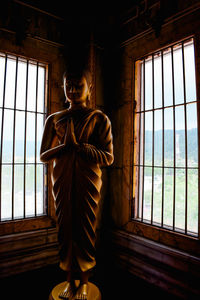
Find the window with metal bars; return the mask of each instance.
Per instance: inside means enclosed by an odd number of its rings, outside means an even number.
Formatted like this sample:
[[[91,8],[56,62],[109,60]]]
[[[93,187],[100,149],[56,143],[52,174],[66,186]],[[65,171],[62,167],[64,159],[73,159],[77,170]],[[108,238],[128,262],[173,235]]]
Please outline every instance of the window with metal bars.
[[[191,37],[191,39],[178,43],[147,56],[140,59],[135,62],[135,97],[136,103],[134,113],[134,186],[134,205],[133,218],[139,221],[189,235],[198,236],[198,216],[199,212],[198,175],[199,170],[198,163],[198,134],[196,84],[195,71],[194,41]]]
[[[46,87],[47,65],[39,62],[8,54],[0,53],[0,222],[4,221],[20,219],[45,215],[47,210],[46,207],[45,187],[44,176],[47,168],[40,162],[39,153],[45,115],[46,113]]]

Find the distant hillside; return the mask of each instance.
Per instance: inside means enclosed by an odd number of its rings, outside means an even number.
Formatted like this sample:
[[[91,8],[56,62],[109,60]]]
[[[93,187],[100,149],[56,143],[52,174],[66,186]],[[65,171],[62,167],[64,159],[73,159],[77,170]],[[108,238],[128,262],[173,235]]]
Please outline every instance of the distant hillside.
[[[3,157],[5,161],[3,162],[11,161],[13,150],[13,143],[10,141],[8,141],[4,140],[3,147]],[[24,142],[22,141],[16,141],[15,144],[15,152],[16,162],[19,158],[23,158],[24,154]],[[35,157],[35,142],[33,141],[27,141],[26,146],[26,158]],[[38,142],[37,145],[37,150],[39,153],[40,149],[40,142]]]
[[[192,130],[188,130],[187,134],[188,152],[188,158],[193,161],[196,162],[198,161],[198,153],[197,134],[197,130],[195,129],[190,129]],[[173,130],[166,130],[165,133],[164,137],[165,147],[165,157],[167,158],[171,158],[173,154]],[[154,139],[155,143],[154,145],[155,159],[161,159],[162,140],[162,130],[158,130],[160,131],[155,131],[154,135]],[[185,131],[183,130],[178,130],[180,131],[176,131],[176,138],[178,138],[177,145],[175,146],[179,148],[179,155],[182,160],[185,156]],[[146,131],[145,134],[145,150],[146,160],[151,159],[152,151],[152,132],[150,131]]]

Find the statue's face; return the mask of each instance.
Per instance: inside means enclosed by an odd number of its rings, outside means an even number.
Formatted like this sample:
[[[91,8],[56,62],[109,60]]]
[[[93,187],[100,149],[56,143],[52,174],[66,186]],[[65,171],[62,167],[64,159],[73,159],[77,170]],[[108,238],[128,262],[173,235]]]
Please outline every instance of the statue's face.
[[[69,78],[64,78],[64,89],[65,95],[71,102],[75,103],[79,103],[84,102],[86,101],[89,94],[89,89],[85,78],[84,76],[80,78],[73,78],[67,79]]]

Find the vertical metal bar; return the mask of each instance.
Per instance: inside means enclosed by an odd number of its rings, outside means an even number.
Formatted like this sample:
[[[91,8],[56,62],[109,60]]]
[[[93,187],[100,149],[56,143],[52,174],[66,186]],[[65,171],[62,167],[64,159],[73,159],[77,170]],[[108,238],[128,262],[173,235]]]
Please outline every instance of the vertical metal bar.
[[[144,167],[145,163],[145,60],[144,58],[143,65],[143,109],[144,113],[143,118],[143,134],[142,132],[143,136],[143,171],[142,178],[143,176],[142,181],[142,212],[141,219],[143,222],[144,206],[144,181],[145,165]]]
[[[134,142],[135,138],[135,102],[136,104],[135,97],[136,92],[135,89],[136,79],[135,81],[136,73],[136,62],[132,61],[133,75],[131,78],[131,86],[133,87],[134,84],[134,98],[132,94],[132,88],[131,91],[131,98],[133,102],[133,107],[132,132],[133,142],[132,147],[132,155],[131,162],[132,160],[131,181],[132,185],[131,208],[131,212],[130,214],[131,218],[135,218],[135,214],[136,202],[136,197],[133,197],[134,193],[133,189],[135,188],[134,185],[134,180],[136,172],[136,168],[134,158],[135,150],[135,146]]]
[[[1,219],[1,200],[2,192],[1,194],[2,188],[1,189],[2,177],[2,158],[3,142],[3,137],[4,121],[4,114],[5,98],[6,83],[7,67],[7,54],[5,57],[5,63],[4,76],[4,80],[3,95],[2,112],[2,118],[1,133],[1,137],[0,154],[0,221]]]
[[[39,66],[38,65],[38,61],[37,63],[36,80],[36,97],[35,114],[35,156],[34,171],[35,177],[34,181],[35,187],[34,185],[35,191],[34,190],[35,195],[35,217],[37,214],[37,109],[38,93],[38,70]]]
[[[43,164],[43,213],[48,213],[48,190],[47,186],[48,176],[48,168],[47,164]],[[45,68],[44,71],[45,71],[44,78],[44,97],[43,119],[43,123],[44,123],[48,113],[47,107],[48,109],[47,100],[47,91],[46,93],[48,86],[49,79],[48,81],[49,72],[47,72],[47,68]]]
[[[25,118],[24,135],[24,190],[23,194],[24,200],[24,219],[26,216],[26,140],[27,124],[27,109],[28,87],[28,77],[29,65],[29,61],[27,60],[26,77],[26,88],[25,105]]]
[[[13,129],[13,149],[12,166],[12,219],[14,219],[14,194],[15,176],[15,171],[14,173],[15,165],[15,132],[16,114],[16,105],[17,89],[18,71],[18,56],[16,59],[16,65],[15,82],[15,86],[14,103],[14,112]]]
[[[162,198],[161,215],[161,227],[163,227],[164,211],[164,193],[165,185],[164,170],[165,172],[164,165],[164,154],[165,138],[164,140],[165,135],[164,120],[165,122],[164,115],[164,81],[164,70],[163,55],[163,51],[161,51],[161,63],[162,79],[161,77],[162,83]]]
[[[152,187],[151,204],[151,225],[153,222],[153,209],[154,187],[154,131],[155,127],[154,120],[154,88],[154,55],[152,55],[152,104],[153,108],[152,113]]]
[[[176,138],[175,127],[176,123],[175,116],[175,95],[174,78],[174,64],[173,49],[173,45],[171,48],[171,53],[172,71],[172,83],[173,101],[173,131],[174,155],[174,163],[173,168],[174,172],[173,183],[173,231],[175,228],[175,205],[176,183]]]
[[[200,191],[199,193],[200,185],[200,170],[199,166],[200,158],[200,125],[200,105],[199,101],[196,102],[197,116],[197,136],[198,154],[198,226],[197,230],[199,240],[200,238]],[[199,60],[199,53],[195,50],[198,49],[199,49],[200,44],[198,39],[194,38],[196,39],[192,39],[194,48],[195,69],[195,73],[196,75],[195,79],[196,87],[196,99],[199,99],[200,97],[200,91],[198,87],[197,89],[197,83],[198,83],[200,79],[199,72],[199,68],[198,64]]]
[[[137,216],[140,216],[139,209],[140,205],[141,207],[140,198],[140,160],[141,144],[141,92],[140,94],[140,107],[139,111],[140,110],[137,115],[138,118],[139,116],[139,122],[138,120],[139,125],[138,132],[139,150],[137,156],[138,154],[138,181],[137,185],[138,191],[138,198],[137,202],[138,200],[137,211]],[[143,85],[142,78],[140,74],[140,90]],[[144,65],[140,65],[142,69],[143,66]],[[141,75],[141,70],[140,73]]]
[[[187,183],[188,173],[187,167],[188,165],[188,161],[187,144],[187,118],[186,101],[186,92],[185,75],[185,68],[184,51],[184,44],[182,41],[182,56],[183,74],[183,82],[184,100],[184,110],[185,128],[185,234],[187,234],[187,220],[188,200],[188,187]]]

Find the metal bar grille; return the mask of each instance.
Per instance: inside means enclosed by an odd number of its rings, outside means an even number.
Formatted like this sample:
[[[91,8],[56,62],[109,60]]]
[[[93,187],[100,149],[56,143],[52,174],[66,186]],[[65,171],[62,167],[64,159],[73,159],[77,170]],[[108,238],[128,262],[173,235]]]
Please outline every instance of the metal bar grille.
[[[45,64],[16,56],[8,54],[0,53],[0,110],[1,114],[0,119],[0,188],[0,221],[4,221],[28,218],[47,214],[46,206],[44,197],[46,189],[44,185],[44,171],[46,168],[38,159],[38,150],[40,145],[45,117],[47,109],[46,104],[46,70],[47,66]]]
[[[175,203],[176,197],[175,199],[176,191],[176,146],[175,148],[176,142],[175,125],[176,125],[175,116],[175,94],[174,77],[174,58],[173,47],[171,47],[171,55],[172,73],[172,85],[173,103],[173,231],[175,228]]]
[[[26,144],[27,134],[27,109],[28,91],[28,77],[29,65],[29,61],[27,61],[26,66],[26,88],[25,105],[25,114],[24,131],[24,182],[23,197],[24,203],[23,207],[24,209],[23,214],[24,219],[26,215],[26,148],[27,142]]]
[[[5,97],[6,81],[7,65],[7,56],[5,56],[5,63],[4,76],[3,93],[2,109],[2,113],[1,128],[1,141],[0,158],[0,192],[2,189],[1,179],[2,177],[2,166],[1,168],[2,162],[2,157],[3,141],[3,136],[4,120],[4,113]],[[1,196],[1,192],[0,195],[0,219],[1,221],[2,212],[2,208],[1,201],[2,197]]]
[[[12,219],[14,219],[14,179],[15,181],[14,172],[15,155],[15,130],[16,114],[16,110],[15,112],[16,106],[17,89],[17,84],[18,68],[18,57],[16,58],[16,62],[15,79],[15,87],[14,104],[14,112],[13,129],[13,151],[12,164],[13,162],[12,169]]]
[[[144,176],[145,170],[144,166],[145,158],[145,114],[143,114],[143,120],[142,118],[143,124],[142,140],[143,142],[143,156],[142,161],[143,159],[142,176],[142,203],[141,207],[142,211],[141,218],[143,221],[144,204]],[[144,80],[143,84],[144,88],[143,93],[143,106],[145,112],[145,95],[146,97],[145,92],[145,61],[144,59],[143,66],[143,80]]]
[[[154,56],[152,56],[152,106],[153,110],[152,114],[152,167],[152,187],[151,204],[151,225],[153,221],[153,210],[154,204],[153,206],[154,200],[154,124],[155,126],[154,121]]]
[[[165,119],[164,114],[164,108],[162,111],[162,184],[162,198],[161,215],[161,225],[163,228],[164,212],[164,189],[165,185],[164,168],[164,154],[165,138],[164,131],[165,127],[164,123]],[[163,57],[163,51],[161,51],[161,62],[162,78],[161,77],[162,85],[162,107],[164,107],[164,74]]]
[[[140,85],[141,92],[135,95],[136,104],[135,118],[139,120],[140,127],[138,130],[139,137],[135,140],[140,144],[133,149],[139,149],[139,153],[133,153],[139,158],[135,160],[134,168],[138,168],[138,175],[136,179],[137,189],[137,198],[138,204],[133,206],[139,208],[133,214],[136,220],[171,230],[194,236],[198,236],[198,168],[198,158],[197,107],[195,69],[194,44],[193,37],[180,43],[174,44],[167,48],[136,61],[135,66],[142,70],[136,74],[141,74]],[[151,76],[146,70],[146,77],[145,74],[147,63],[151,66]],[[148,91],[152,91],[152,104],[147,95]],[[142,95],[137,100],[137,95]],[[147,117],[150,112],[151,118]]]
[[[188,164],[187,159],[188,161],[187,148],[187,118],[186,101],[186,92],[185,75],[185,67],[184,50],[184,44],[182,41],[182,56],[183,74],[183,82],[184,100],[184,112],[185,130],[185,234],[187,234],[187,215],[188,193],[188,183],[187,185],[188,172],[187,168]]]

